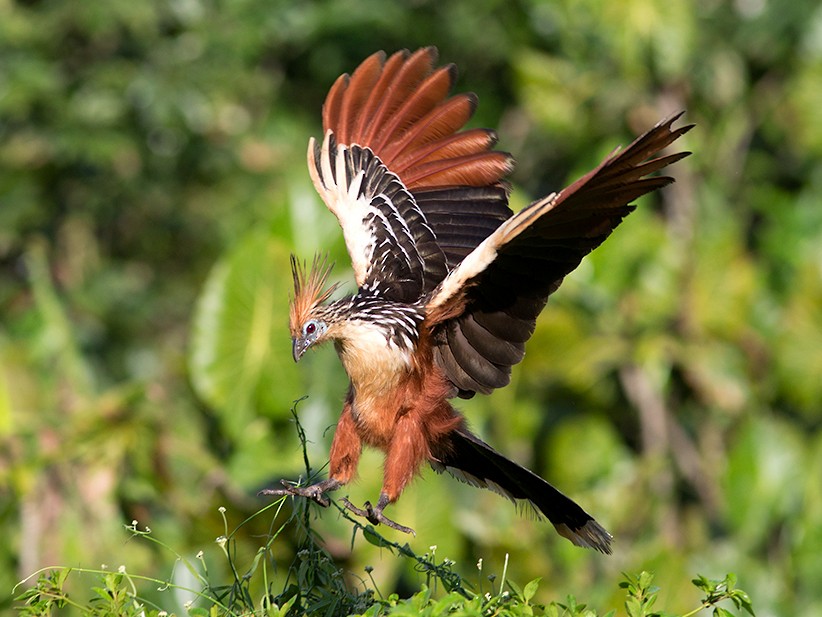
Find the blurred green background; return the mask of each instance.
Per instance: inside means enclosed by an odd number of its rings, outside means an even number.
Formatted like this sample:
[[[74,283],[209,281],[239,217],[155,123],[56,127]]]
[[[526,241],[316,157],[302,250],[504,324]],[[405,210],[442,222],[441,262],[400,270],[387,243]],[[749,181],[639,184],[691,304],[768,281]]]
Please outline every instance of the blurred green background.
[[[481,102],[473,125],[499,127],[500,147],[515,154],[513,208],[566,184],[661,118],[682,108],[697,126],[682,142],[694,155],[672,168],[678,183],[649,199],[568,279],[544,312],[510,388],[460,404],[478,433],[573,496],[617,537],[613,557],[571,547],[546,524],[522,516],[505,500],[425,471],[389,515],[418,530],[411,544],[420,553],[432,545],[471,578],[480,557],[486,573],[499,571],[508,552],[510,576],[521,582],[543,576],[539,599],[560,599],[571,592],[600,607],[618,606],[620,571],[654,570],[666,610],[692,608],[697,596],[686,582],[697,572],[716,578],[735,571],[761,615],[822,615],[822,11],[817,0],[583,0],[538,0],[142,1],[0,0],[0,538],[0,608],[15,582],[43,565],[125,566],[163,579],[172,570],[173,556],[146,543],[128,542],[122,526],[134,520],[190,559],[200,549],[220,577],[214,539],[224,532],[219,505],[235,526],[263,505],[255,491],[301,472],[301,452],[289,411],[293,400],[310,395],[298,408],[314,466],[322,467],[347,381],[331,347],[293,364],[287,329],[288,255],[328,251],[336,261],[335,275],[351,290],[348,261],[338,227],[313,191],[304,162],[307,139],[320,134],[320,107],[331,82],[374,51],[434,45],[461,70],[457,89],[477,91]],[[404,563],[359,540],[351,547],[349,526],[329,510],[316,523],[333,553],[357,579],[368,564],[384,591],[418,586],[418,576]],[[369,453],[350,494],[355,504],[378,495],[381,456]],[[253,558],[271,521],[262,515],[238,533],[237,561]],[[294,546],[276,545],[285,567]]]

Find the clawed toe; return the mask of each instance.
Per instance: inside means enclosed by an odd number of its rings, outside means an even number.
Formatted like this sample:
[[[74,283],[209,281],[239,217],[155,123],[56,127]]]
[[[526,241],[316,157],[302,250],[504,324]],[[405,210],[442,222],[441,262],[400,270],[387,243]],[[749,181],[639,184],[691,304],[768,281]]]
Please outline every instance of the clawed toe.
[[[323,507],[328,507],[330,504],[329,498],[324,494],[328,491],[334,490],[340,486],[339,482],[331,479],[307,486],[299,486],[289,483],[284,480],[282,482],[283,488],[279,489],[265,489],[260,491],[257,495],[276,496],[283,496],[285,495],[298,496],[310,499]]]
[[[376,508],[371,503],[366,501],[363,508],[355,507],[346,497],[341,500],[344,506],[353,513],[364,518],[375,525],[381,524],[401,532],[415,536],[415,531],[411,528],[400,524],[390,519],[383,514],[383,510],[387,503],[381,498]]]
[[[356,515],[370,520],[372,512],[368,510],[372,508],[370,502],[365,502],[366,509],[361,509],[355,506],[346,498],[342,498],[341,501],[345,507],[347,509]]]
[[[340,487],[341,483],[333,479],[329,479],[309,486],[298,486],[283,480],[281,488],[260,490],[258,496],[297,496],[309,499],[324,507],[328,507],[331,503],[325,493]],[[359,516],[364,518],[374,525],[382,524],[398,531],[415,536],[415,531],[411,528],[400,524],[390,519],[384,515],[383,510],[389,503],[389,499],[382,493],[376,507],[366,501],[363,508],[355,507],[346,497],[341,500],[346,509]]]

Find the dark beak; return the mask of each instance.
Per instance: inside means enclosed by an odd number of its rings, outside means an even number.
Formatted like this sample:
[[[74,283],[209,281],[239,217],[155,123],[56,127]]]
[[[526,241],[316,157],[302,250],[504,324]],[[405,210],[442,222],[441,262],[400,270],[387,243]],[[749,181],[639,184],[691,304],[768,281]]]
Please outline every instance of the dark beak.
[[[305,340],[301,338],[293,338],[292,341],[292,350],[294,361],[298,362],[308,346]]]

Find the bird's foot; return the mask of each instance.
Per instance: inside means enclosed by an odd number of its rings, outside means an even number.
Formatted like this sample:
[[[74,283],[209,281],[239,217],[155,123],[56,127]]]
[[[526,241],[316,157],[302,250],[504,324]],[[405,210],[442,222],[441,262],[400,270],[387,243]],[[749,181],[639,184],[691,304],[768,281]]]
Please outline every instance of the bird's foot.
[[[331,504],[325,493],[339,488],[342,484],[338,481],[331,478],[308,486],[298,486],[282,480],[283,489],[264,489],[257,494],[261,495],[279,496],[288,495],[304,497],[310,499],[323,507],[327,507]]]
[[[390,519],[383,514],[384,508],[388,505],[389,501],[387,497],[383,494],[380,498],[376,507],[372,505],[369,501],[366,501],[363,508],[359,508],[355,506],[346,498],[342,498],[342,502],[345,507],[353,513],[366,519],[370,522],[375,525],[383,524],[393,529],[415,536],[415,531],[411,528],[400,524]]]

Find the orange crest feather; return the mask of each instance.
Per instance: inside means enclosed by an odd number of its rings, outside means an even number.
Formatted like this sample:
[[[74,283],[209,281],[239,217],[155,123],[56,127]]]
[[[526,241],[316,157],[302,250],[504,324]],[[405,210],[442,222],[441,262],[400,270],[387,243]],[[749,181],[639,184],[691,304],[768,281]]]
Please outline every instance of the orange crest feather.
[[[294,285],[294,293],[290,306],[290,328],[293,335],[299,335],[302,326],[308,319],[314,310],[328,299],[339,286],[335,284],[325,287],[333,265],[328,263],[327,258],[316,254],[309,270],[305,262],[300,263],[295,256],[291,254],[291,266]]]

